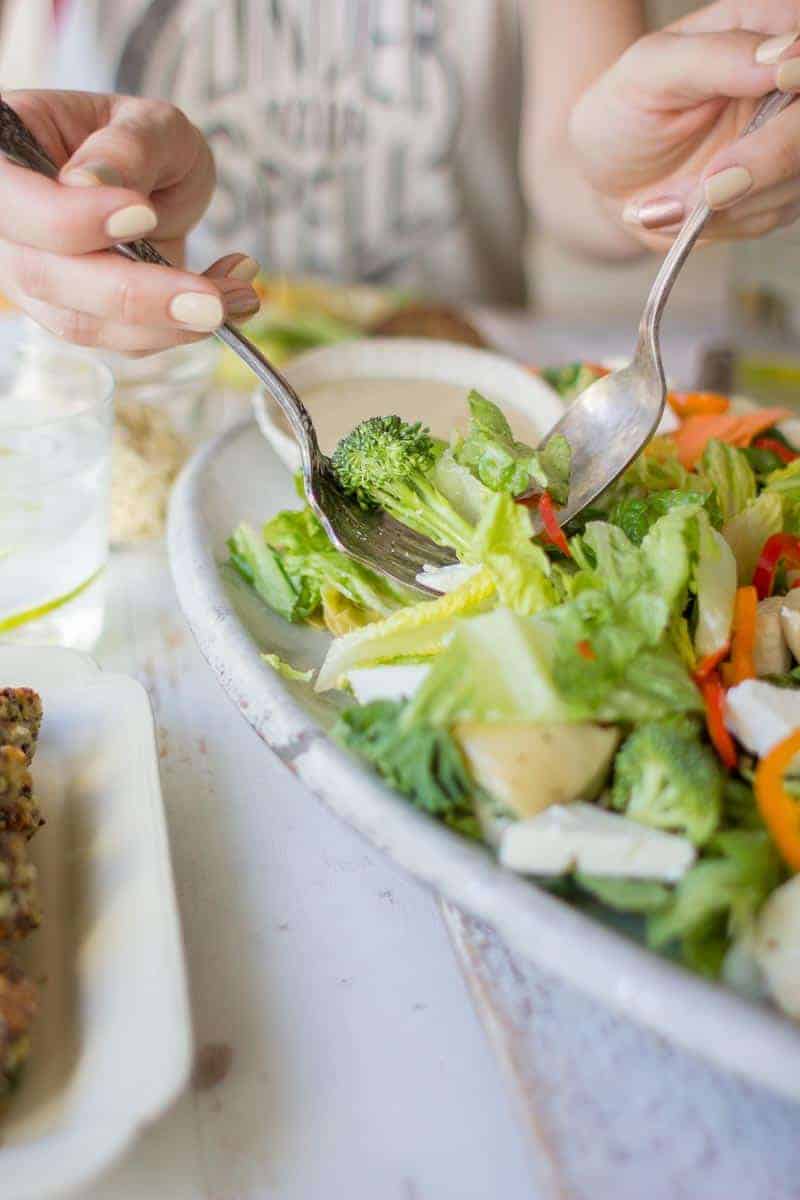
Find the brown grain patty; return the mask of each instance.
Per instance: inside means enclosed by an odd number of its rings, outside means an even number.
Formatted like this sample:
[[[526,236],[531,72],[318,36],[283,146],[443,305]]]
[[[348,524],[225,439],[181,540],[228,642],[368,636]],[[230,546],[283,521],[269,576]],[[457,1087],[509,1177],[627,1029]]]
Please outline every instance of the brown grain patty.
[[[0,833],[0,940],[16,940],[25,936],[39,925],[41,919],[36,882],[37,870],[28,858],[26,837],[16,833]]]
[[[447,341],[469,345],[478,348],[485,348],[487,344],[480,332],[457,310],[443,305],[429,305],[416,304],[406,306],[375,324],[370,331],[373,336],[421,338]]]
[[[29,766],[34,755],[42,719],[42,704],[39,695],[30,688],[0,688],[0,745],[17,746],[25,755]]]
[[[11,1080],[27,1058],[29,1050],[29,1031],[38,1009],[38,995],[36,987],[6,949],[0,948],[0,1079]]]
[[[24,752],[17,747],[5,745],[0,747],[0,830],[23,833],[31,837],[43,822],[33,792],[32,780]]]

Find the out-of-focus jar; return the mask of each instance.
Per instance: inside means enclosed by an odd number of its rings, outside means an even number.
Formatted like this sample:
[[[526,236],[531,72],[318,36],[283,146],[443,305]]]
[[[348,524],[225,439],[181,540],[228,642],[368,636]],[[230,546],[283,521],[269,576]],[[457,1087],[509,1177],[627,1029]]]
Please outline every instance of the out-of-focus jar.
[[[194,447],[215,428],[216,398],[214,394],[219,355],[216,341],[210,338],[141,358],[129,358],[106,351],[82,350],[82,354],[104,361],[112,369],[116,384],[115,420],[112,440],[111,545],[122,546],[155,540],[163,536],[170,492],[179,472]],[[26,344],[44,359],[61,351],[63,344],[32,322],[26,322]]]

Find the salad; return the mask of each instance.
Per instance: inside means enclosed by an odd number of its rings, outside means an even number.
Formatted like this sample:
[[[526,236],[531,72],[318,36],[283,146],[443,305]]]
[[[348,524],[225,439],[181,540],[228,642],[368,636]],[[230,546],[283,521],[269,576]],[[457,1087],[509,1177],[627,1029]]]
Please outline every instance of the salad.
[[[284,620],[324,627],[334,636],[318,673],[265,656],[271,667],[293,680],[344,694],[334,736],[415,806],[463,836],[484,842],[503,864],[579,903],[625,915],[653,948],[757,998],[769,996],[787,1013],[800,1019],[800,540],[800,459],[788,413],[709,393],[671,393],[669,423],[602,499],[561,530],[557,512],[568,496],[571,452],[565,438],[553,435],[538,451],[516,440],[501,409],[472,391],[468,427],[445,444],[397,417],[372,417],[343,438],[332,459],[340,484],[364,506],[380,506],[410,527],[457,551],[457,565],[424,571],[419,579],[438,595],[423,599],[337,552],[307,505],[273,516],[260,530],[241,524],[229,538],[230,566]],[[597,377],[601,368],[580,364],[541,373],[568,401]],[[545,532],[534,541],[529,517],[536,506]]]

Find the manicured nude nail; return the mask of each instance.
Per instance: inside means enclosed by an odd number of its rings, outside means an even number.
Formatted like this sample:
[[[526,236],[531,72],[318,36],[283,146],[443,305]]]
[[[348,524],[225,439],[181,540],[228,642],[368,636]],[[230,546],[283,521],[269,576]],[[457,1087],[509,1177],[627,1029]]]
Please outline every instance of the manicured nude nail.
[[[707,179],[704,186],[706,201],[710,208],[715,209],[721,208],[737,200],[747,193],[753,184],[753,177],[746,168],[735,166],[718,172]]]
[[[637,205],[633,204],[627,206],[623,213],[623,220],[630,224],[634,224],[651,230],[673,225],[680,222],[683,218],[685,210],[683,202],[677,197],[669,196],[664,196]]]
[[[170,315],[176,321],[194,330],[202,332],[210,332],[218,328],[224,320],[224,312],[221,301],[216,296],[203,293],[182,293],[175,296],[169,306]]]
[[[260,265],[254,258],[247,256],[239,261],[233,268],[228,271],[226,278],[240,280],[248,283],[255,279],[261,270]]]
[[[157,218],[155,212],[149,207],[145,205],[133,205],[119,210],[111,215],[106,221],[105,228],[108,237],[116,241],[121,241],[141,237],[153,231],[157,224]]]
[[[794,58],[782,63],[778,68],[776,74],[776,84],[778,89],[785,92],[800,90],[800,59]]]
[[[122,186],[123,181],[121,175],[113,166],[101,163],[90,163],[67,170],[60,178],[60,182],[68,186],[94,187],[99,186]]]
[[[225,304],[226,312],[232,316],[244,316],[256,312],[261,305],[258,297],[251,287],[240,292],[225,294]]]
[[[777,63],[785,52],[791,47],[800,35],[797,30],[788,33],[772,37],[760,43],[755,52],[755,62],[761,65],[769,65]]]

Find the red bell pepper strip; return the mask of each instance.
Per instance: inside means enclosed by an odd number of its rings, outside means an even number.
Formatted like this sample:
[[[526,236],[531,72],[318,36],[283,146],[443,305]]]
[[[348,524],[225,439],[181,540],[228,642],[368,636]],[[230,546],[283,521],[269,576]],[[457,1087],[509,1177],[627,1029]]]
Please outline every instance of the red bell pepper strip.
[[[759,600],[767,599],[772,593],[778,568],[782,564],[794,569],[800,568],[800,538],[787,533],[778,533],[768,538],[763,547],[754,572],[753,581]]]
[[[577,643],[577,649],[579,654],[587,661],[596,661],[596,655],[591,644],[588,640],[584,639]]]
[[[778,439],[767,436],[761,436],[753,440],[752,446],[770,452],[780,459],[785,464],[789,464],[800,458],[800,454]]]
[[[545,534],[553,545],[567,557],[572,557],[567,540],[558,522],[555,507],[549,493],[545,491],[541,495],[538,501],[538,511],[541,518]]]
[[[734,742],[725,725],[724,720],[725,691],[717,671],[713,671],[704,678],[696,680],[705,704],[706,714],[706,725],[709,737],[724,766],[729,769],[734,769],[737,764],[737,754]]]

